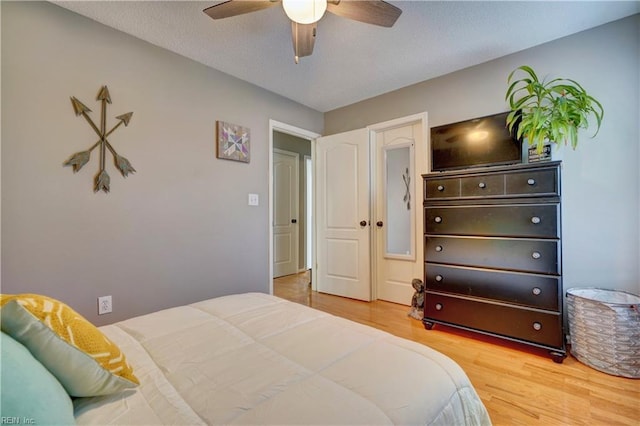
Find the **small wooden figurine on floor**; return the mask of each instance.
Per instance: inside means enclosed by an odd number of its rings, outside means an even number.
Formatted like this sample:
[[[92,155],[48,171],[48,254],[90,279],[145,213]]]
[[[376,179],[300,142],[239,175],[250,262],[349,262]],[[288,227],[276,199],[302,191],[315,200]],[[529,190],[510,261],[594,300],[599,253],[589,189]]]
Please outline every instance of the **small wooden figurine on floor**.
[[[425,287],[423,282],[419,279],[412,279],[412,287],[416,290],[412,298],[411,306],[411,310],[408,314],[409,316],[419,320],[423,320],[424,310],[424,293]]]

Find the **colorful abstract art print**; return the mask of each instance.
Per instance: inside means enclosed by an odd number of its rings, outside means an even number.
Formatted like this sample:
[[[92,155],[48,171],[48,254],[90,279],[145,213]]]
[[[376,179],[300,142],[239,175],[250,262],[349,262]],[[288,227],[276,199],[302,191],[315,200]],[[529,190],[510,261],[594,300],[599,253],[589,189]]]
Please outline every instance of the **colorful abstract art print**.
[[[239,161],[248,163],[250,160],[250,130],[245,127],[221,121],[216,121],[217,145],[217,158]]]

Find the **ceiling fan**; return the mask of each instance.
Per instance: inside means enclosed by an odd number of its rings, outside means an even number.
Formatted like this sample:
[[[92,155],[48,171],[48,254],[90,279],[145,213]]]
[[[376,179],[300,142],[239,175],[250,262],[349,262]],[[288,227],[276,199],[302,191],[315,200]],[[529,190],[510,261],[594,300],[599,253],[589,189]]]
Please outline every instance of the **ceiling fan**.
[[[261,10],[272,7],[281,2],[286,14],[291,21],[292,35],[295,63],[298,63],[300,57],[312,55],[317,29],[317,23],[327,11],[339,16],[370,24],[386,27],[392,27],[401,14],[402,10],[382,0],[228,0],[204,9],[204,13],[214,19],[221,19]]]

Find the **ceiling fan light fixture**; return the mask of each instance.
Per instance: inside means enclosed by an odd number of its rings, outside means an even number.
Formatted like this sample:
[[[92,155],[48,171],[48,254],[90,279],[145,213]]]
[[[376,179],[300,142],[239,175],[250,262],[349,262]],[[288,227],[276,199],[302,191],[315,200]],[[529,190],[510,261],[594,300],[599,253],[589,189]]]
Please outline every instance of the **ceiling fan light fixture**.
[[[282,0],[283,7],[287,16],[293,21],[300,24],[311,24],[320,20],[324,14],[327,8],[327,0]]]

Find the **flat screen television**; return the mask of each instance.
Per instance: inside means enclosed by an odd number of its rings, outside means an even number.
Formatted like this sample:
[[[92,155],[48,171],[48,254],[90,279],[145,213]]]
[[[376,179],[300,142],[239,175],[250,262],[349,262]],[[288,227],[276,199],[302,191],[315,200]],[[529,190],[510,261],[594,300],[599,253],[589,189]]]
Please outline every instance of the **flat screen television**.
[[[487,116],[431,128],[431,137],[432,171],[442,171],[495,165],[514,164],[522,162],[522,141],[516,138],[516,126],[511,133],[506,124],[507,112]]]

